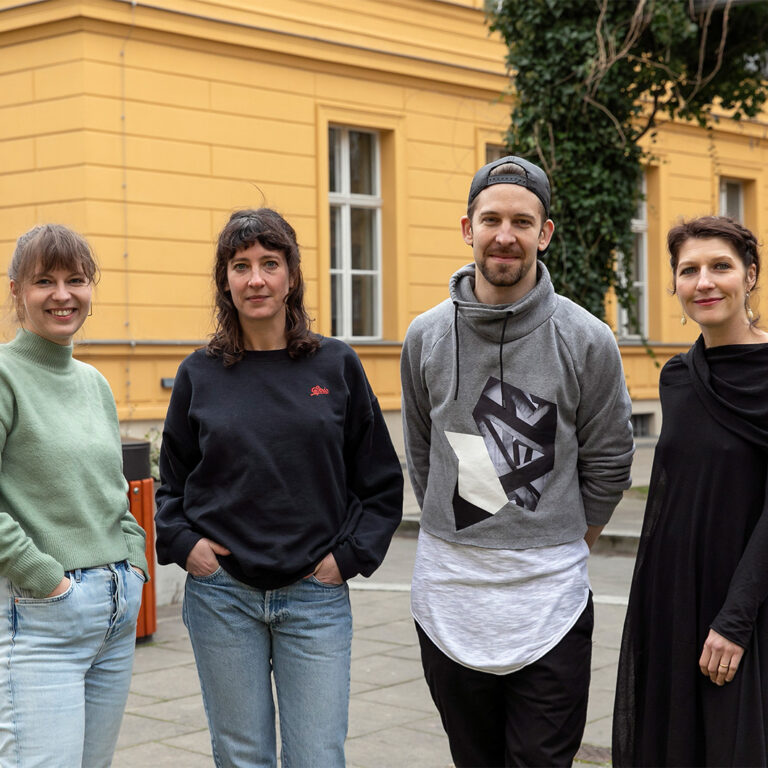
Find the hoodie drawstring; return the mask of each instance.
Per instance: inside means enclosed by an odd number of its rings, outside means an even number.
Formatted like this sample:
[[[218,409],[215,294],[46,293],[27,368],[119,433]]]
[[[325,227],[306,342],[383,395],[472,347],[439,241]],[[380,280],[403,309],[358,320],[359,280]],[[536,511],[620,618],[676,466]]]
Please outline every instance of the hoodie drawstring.
[[[459,305],[457,301],[454,301],[454,322],[455,354],[455,385],[454,400],[458,400],[459,386],[460,353],[459,350],[459,331],[458,327]],[[504,320],[499,345],[499,374],[501,385],[501,389],[502,407],[504,407],[504,378],[503,355],[503,346],[505,342],[505,335],[507,324],[510,317],[515,313],[507,311],[504,316]]]
[[[503,357],[503,346],[505,339],[505,332],[508,320],[512,313],[510,312],[506,312],[504,318],[504,324],[503,322],[501,337],[499,345],[499,364],[501,388],[501,400],[502,408],[504,408],[504,380]]]
[[[455,375],[456,379],[454,400],[458,400],[459,384],[459,341],[458,318],[459,306],[457,301],[454,301],[455,312],[454,313],[454,323],[455,345]]]

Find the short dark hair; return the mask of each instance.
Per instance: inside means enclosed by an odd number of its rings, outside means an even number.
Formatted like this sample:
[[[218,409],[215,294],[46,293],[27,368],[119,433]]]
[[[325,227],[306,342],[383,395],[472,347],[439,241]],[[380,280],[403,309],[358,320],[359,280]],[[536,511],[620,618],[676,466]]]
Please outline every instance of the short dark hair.
[[[21,290],[38,270],[47,273],[60,269],[72,272],[82,272],[91,284],[98,281],[99,271],[91,247],[83,236],[66,226],[59,224],[50,223],[36,226],[20,236],[17,241],[8,270],[8,276]],[[16,312],[19,320],[23,320],[21,305],[17,299]]]
[[[285,299],[287,349],[290,356],[296,358],[313,354],[319,345],[320,337],[309,330],[311,320],[304,306],[304,283],[300,263],[300,253],[295,230],[279,213],[269,208],[239,210],[233,213],[218,237],[213,274],[216,291],[215,301],[217,326],[207,346],[208,355],[222,357],[225,366],[232,366],[243,358],[245,350],[239,316],[228,289],[227,271],[229,262],[237,253],[258,243],[267,249],[281,252],[285,257],[289,272],[291,287]]]
[[[723,216],[704,216],[682,222],[669,230],[667,238],[667,244],[670,255],[670,264],[673,271],[673,279],[678,265],[680,248],[688,239],[697,239],[720,238],[730,243],[747,269],[754,263],[756,283],[759,276],[760,264],[759,247],[755,235],[748,229],[731,217]]]
[[[720,238],[728,242],[734,249],[747,270],[754,264],[755,268],[755,283],[751,291],[756,290],[760,269],[759,244],[754,234],[747,228],[733,218],[725,216],[703,216],[682,222],[669,230],[667,237],[667,245],[670,255],[670,263],[673,275],[673,293],[676,292],[676,272],[679,260],[680,249],[687,240],[694,239]]]

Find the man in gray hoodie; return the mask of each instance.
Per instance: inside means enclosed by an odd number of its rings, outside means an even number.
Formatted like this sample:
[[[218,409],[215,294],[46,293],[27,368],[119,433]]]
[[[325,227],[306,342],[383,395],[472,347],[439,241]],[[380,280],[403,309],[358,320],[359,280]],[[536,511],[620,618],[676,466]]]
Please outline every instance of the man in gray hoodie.
[[[427,682],[442,719],[457,768],[473,766],[570,766],[583,735],[589,686],[593,613],[586,563],[590,549],[628,485],[633,449],[629,400],[616,341],[608,326],[569,300],[555,293],[546,267],[538,258],[549,246],[555,227],[549,216],[550,182],[541,167],[510,155],[485,166],[474,175],[461,228],[464,241],[472,248],[474,262],[458,270],[450,280],[450,298],[415,319],[407,332],[402,357],[403,413],[408,469],[422,515],[412,589],[412,604]]]

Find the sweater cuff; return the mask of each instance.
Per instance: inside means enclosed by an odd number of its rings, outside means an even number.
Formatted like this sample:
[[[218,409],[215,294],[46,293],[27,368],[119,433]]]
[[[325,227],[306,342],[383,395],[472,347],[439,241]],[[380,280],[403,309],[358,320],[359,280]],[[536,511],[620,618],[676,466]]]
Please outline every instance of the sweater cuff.
[[[347,581],[360,573],[359,565],[349,541],[347,540],[341,542],[332,552],[334,558],[342,578]]]
[[[146,554],[146,550],[144,546],[139,546],[138,540],[129,539],[128,544],[128,548],[129,552],[128,557],[129,563],[144,572],[146,581],[149,581],[149,569]]]
[[[612,516],[620,499],[615,501],[603,502],[599,502],[593,499],[588,500],[584,500],[585,516],[587,525],[601,527],[606,525]]]
[[[64,576],[64,568],[60,563],[50,556],[39,553],[40,557],[33,559],[21,557],[7,573],[7,577],[17,586],[30,591],[35,598],[45,598],[59,585]]]
[[[179,565],[182,569],[186,570],[186,561],[191,551],[197,543],[203,537],[199,534],[191,530],[184,530],[174,540],[171,547],[168,548],[167,554],[170,554],[170,560],[159,561],[163,564],[170,562],[174,562]]]
[[[746,650],[749,643],[754,627],[754,620],[738,614],[722,611],[715,618],[709,627],[727,640],[738,645]]]

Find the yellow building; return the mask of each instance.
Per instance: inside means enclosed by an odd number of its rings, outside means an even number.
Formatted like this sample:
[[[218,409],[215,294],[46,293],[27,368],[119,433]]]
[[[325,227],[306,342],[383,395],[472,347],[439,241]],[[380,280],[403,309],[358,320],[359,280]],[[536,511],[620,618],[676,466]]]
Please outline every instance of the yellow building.
[[[411,318],[446,297],[449,274],[472,257],[458,230],[472,173],[501,145],[510,110],[502,42],[488,33],[480,0],[152,0],[0,0],[0,246],[7,266],[16,236],[38,222],[58,220],[84,233],[94,246],[103,271],[92,316],[77,340],[76,355],[100,368],[110,381],[126,431],[138,434],[164,417],[170,386],[180,359],[204,341],[212,326],[210,274],[215,237],[233,209],[267,204],[280,210],[298,230],[309,304],[318,331],[348,339],[358,351],[384,409],[399,410],[399,347]],[[687,125],[665,125],[653,147],[656,159],[647,172],[648,201],[637,218],[637,288],[643,329],[661,362],[690,343],[695,335],[690,326],[681,329],[666,266],[663,236],[677,217],[721,210],[720,197],[760,234],[768,230],[768,202],[763,162],[766,121],[722,122],[711,134]],[[620,317],[617,322],[628,379],[641,424],[655,432],[657,366]]]

